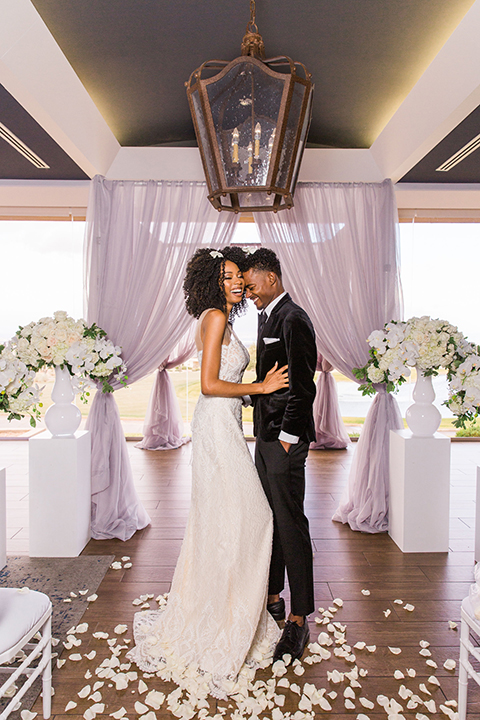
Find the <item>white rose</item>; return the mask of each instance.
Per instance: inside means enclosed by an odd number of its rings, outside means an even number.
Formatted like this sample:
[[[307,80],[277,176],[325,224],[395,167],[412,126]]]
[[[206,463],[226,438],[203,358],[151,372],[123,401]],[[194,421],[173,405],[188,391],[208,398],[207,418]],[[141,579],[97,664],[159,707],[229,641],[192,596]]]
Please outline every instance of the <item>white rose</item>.
[[[55,323],[51,321],[50,322],[42,324],[39,329],[40,333],[46,338],[53,335],[55,331]]]
[[[35,342],[34,347],[41,357],[45,359],[47,354],[50,354],[50,350],[48,344],[44,338],[43,337],[42,339]]]
[[[22,337],[26,337],[32,334],[33,323],[30,323],[30,324],[22,328],[21,333],[20,333]]]
[[[58,327],[55,334],[58,341],[63,342],[67,341],[68,335],[67,331],[66,329],[62,327]]]

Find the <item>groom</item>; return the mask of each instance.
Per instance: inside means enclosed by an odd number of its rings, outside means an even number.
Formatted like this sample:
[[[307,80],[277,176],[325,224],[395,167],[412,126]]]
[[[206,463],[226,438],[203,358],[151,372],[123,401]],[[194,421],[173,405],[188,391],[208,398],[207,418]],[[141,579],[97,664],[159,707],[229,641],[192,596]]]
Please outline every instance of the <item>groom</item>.
[[[288,365],[289,387],[269,395],[254,395],[254,433],[256,437],[255,463],[265,492],[274,515],[274,531],[267,608],[276,621],[285,619],[285,601],[280,595],[284,588],[286,568],[290,589],[291,610],[281,638],[274,652],[274,661],[288,654],[292,660],[301,657],[309,639],[307,615],[314,611],[313,570],[312,548],[308,522],[303,509],[305,489],[305,464],[310,442],[316,439],[312,409],[316,390],[314,379],[317,358],[314,329],[305,311],[294,303],[283,287],[280,262],[274,252],[261,247],[252,254],[247,255],[242,267],[247,297],[252,300],[260,312],[256,363],[257,381],[261,381],[277,361],[279,367]]]

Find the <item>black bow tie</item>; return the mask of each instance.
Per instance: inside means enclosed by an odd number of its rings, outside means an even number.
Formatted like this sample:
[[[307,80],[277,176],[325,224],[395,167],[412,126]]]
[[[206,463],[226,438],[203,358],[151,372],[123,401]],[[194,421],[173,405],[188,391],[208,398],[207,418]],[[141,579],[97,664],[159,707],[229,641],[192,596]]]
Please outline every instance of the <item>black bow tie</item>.
[[[258,334],[260,335],[262,332],[265,325],[267,321],[268,317],[265,311],[263,311],[259,314],[258,319]]]

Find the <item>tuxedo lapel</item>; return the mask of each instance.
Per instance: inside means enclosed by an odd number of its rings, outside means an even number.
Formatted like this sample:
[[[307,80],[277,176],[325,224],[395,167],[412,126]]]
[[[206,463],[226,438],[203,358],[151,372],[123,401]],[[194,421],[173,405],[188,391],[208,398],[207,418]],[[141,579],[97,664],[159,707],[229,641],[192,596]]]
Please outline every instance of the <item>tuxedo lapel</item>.
[[[287,292],[273,309],[270,315],[270,319],[272,319],[281,309],[287,302],[291,301],[291,297]]]
[[[263,337],[268,337],[272,328],[276,328],[278,326],[278,322],[282,322],[281,318],[282,314],[281,311],[285,304],[292,300],[290,296],[287,292],[275,306],[269,316],[264,323],[260,323],[260,316],[259,318],[259,322],[257,338],[257,352],[256,369],[257,379],[263,376],[262,360],[265,353],[265,345],[263,341]],[[277,336],[277,330],[273,333]]]

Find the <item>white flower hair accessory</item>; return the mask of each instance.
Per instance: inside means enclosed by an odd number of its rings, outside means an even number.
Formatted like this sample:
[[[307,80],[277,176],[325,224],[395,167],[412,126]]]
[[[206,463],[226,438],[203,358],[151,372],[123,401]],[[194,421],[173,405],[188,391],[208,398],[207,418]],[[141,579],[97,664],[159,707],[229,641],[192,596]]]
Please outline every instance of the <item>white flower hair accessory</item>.
[[[213,250],[209,253],[212,258],[222,258],[224,257],[222,253],[218,251],[214,250]]]
[[[255,253],[256,252],[256,248],[246,247],[247,248],[243,248],[243,250],[246,255],[250,255]]]

